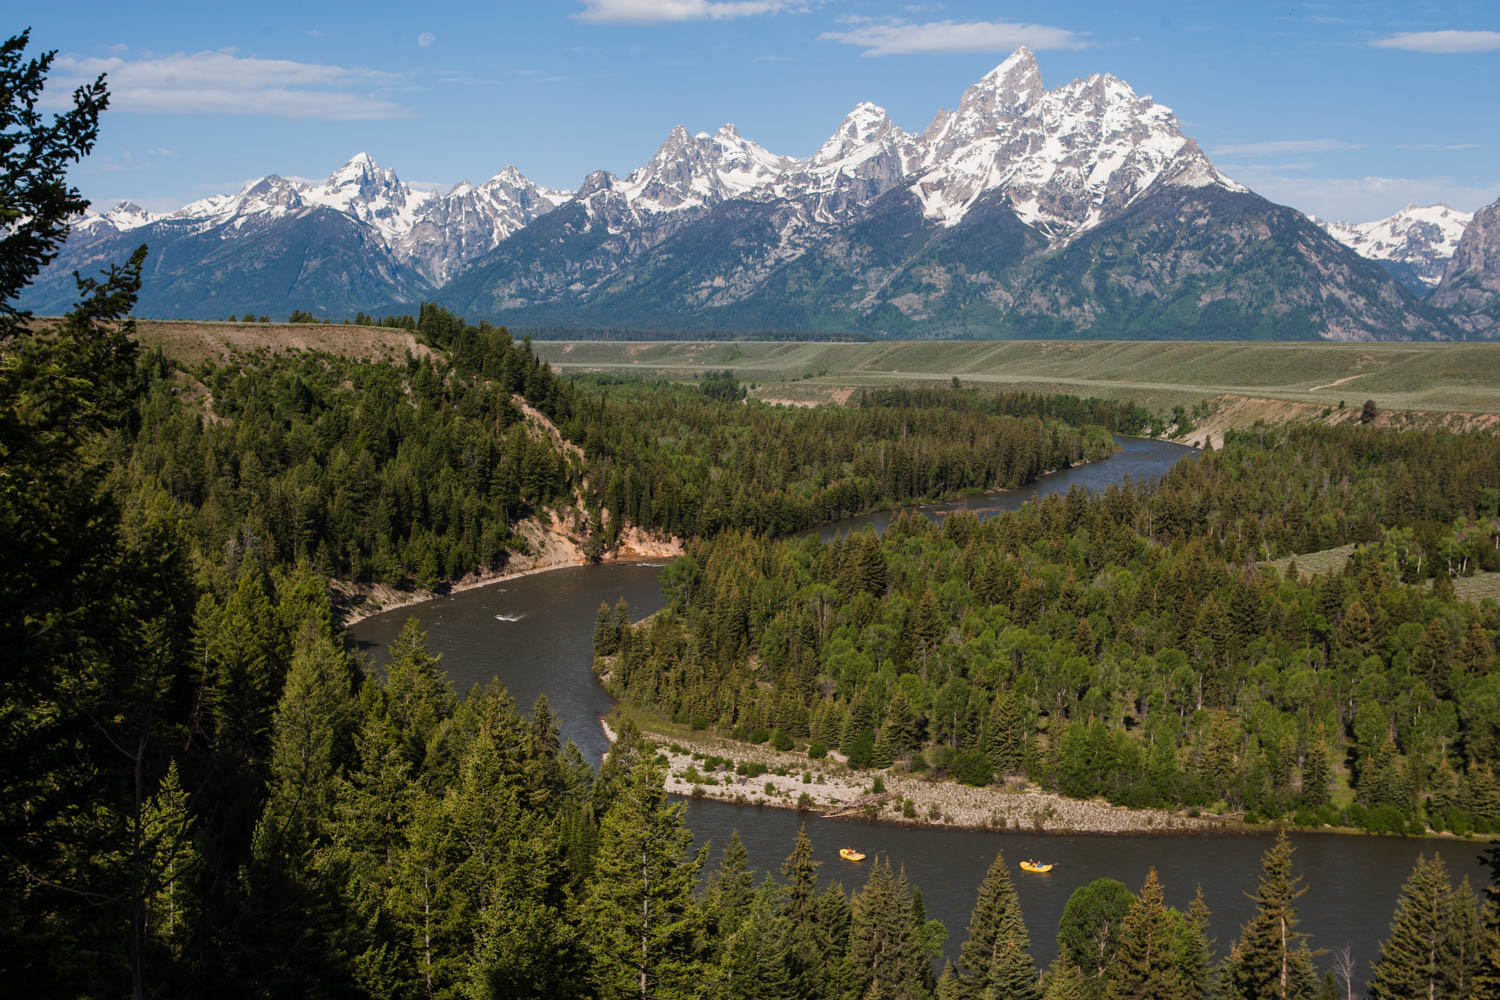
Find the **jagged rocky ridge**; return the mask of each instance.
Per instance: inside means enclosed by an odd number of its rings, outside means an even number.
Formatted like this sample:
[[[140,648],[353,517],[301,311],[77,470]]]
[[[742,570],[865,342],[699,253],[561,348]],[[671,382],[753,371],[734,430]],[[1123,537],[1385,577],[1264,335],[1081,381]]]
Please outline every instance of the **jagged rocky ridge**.
[[[726,125],[711,135],[674,128],[652,159],[624,177],[592,172],[575,193],[545,189],[510,168],[480,186],[462,183],[446,194],[415,191],[361,154],[319,185],[268,177],[233,196],[213,197],[160,217],[126,204],[80,221],[62,256],[21,304],[55,312],[72,300],[71,270],[93,269],[142,240],[154,249],[139,309],[147,315],[213,318],[248,309],[282,315],[297,307],[334,317],[436,300],[469,316],[518,323],[670,327],[843,329],[893,336],[1047,336],[1427,338],[1471,334],[1298,213],[1266,202],[1219,172],[1165,108],[1105,74],[1046,90],[1034,56],[1023,48],[965,91],[955,110],[941,110],[921,133],[905,132],[874,104],[859,103],[813,155],[801,159],[772,153]]]

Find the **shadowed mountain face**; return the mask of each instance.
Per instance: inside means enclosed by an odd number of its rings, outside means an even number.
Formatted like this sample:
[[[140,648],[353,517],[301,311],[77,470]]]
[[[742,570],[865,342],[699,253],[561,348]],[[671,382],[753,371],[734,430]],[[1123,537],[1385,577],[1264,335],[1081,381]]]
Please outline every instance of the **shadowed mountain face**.
[[[1167,108],[1112,77],[1098,74],[1047,91],[1032,53],[1022,48],[963,93],[956,110],[941,110],[922,133],[905,132],[874,104],[857,104],[815,154],[803,159],[771,153],[727,125],[712,134],[673,129],[651,160],[622,178],[596,171],[573,193],[542,188],[509,167],[482,185],[459,184],[446,194],[414,190],[361,153],[321,183],[297,184],[275,176],[158,217],[127,203],[80,221],[60,258],[21,303],[38,312],[59,312],[73,301],[73,271],[93,271],[144,241],[153,251],[140,308],[142,315],[216,318],[248,310],[282,316],[297,308],[333,318],[437,301],[472,318],[523,324],[850,330],[897,337],[1053,336],[1392,339],[1493,335],[1493,324],[1455,322],[1420,298],[1462,220],[1415,218],[1324,230],[1293,210],[1271,205],[1218,172]],[[1384,264],[1376,266],[1350,248],[1364,248]]]
[[[1477,212],[1465,230],[1433,296],[1433,304],[1447,313],[1455,324],[1470,335],[1486,338],[1500,337],[1500,200]]]

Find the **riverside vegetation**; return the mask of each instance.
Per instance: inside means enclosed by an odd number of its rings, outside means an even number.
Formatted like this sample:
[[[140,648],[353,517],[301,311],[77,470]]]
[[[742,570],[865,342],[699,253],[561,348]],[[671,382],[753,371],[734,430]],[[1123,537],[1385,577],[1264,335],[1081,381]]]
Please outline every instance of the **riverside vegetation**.
[[[365,670],[346,653],[328,598],[328,574],[426,581],[502,558],[515,544],[510,525],[562,503],[602,545],[624,520],[666,530],[780,529],[848,502],[866,505],[937,489],[979,488],[1084,457],[1102,433],[1031,415],[999,416],[984,405],[882,405],[816,415],[783,415],[737,402],[728,379],[690,390],[567,386],[499,328],[472,327],[433,309],[410,321],[432,353],[392,370],[330,357],[270,357],[189,371],[136,351],[129,317],[146,248],[99,278],[80,281],[80,306],[45,332],[0,311],[0,663],[0,971],[15,994],[89,996],[655,997],[1206,996],[1216,975],[1230,996],[1306,996],[1322,989],[1295,928],[1289,848],[1268,855],[1255,916],[1226,958],[1204,939],[1202,914],[1165,911],[1154,879],[1135,898],[1099,885],[1062,926],[1064,959],[1039,981],[1003,858],[986,880],[957,963],[938,978],[930,961],[943,932],[925,919],[916,889],[881,862],[855,894],[819,888],[806,841],[795,842],[781,876],[758,884],[733,842],[719,871],[707,876],[651,746],[627,731],[599,769],[564,745],[545,700],[523,718],[498,682],[458,697],[411,622],[382,675]],[[102,81],[78,89],[70,109],[48,122],[35,110],[52,57],[25,58],[25,34],[0,44],[4,240],[0,242],[0,302],[10,302],[37,273],[84,205],[64,169],[91,149],[108,96]],[[1375,975],[1383,995],[1492,996],[1500,963],[1500,921],[1425,861],[1413,875]],[[669,391],[721,424],[735,464],[719,465],[697,441],[665,439],[632,413],[666,412]],[[968,432],[987,434],[1008,465],[956,465],[937,477],[929,460]],[[847,441],[795,468],[773,443],[794,434]],[[874,475],[905,460],[907,477]],[[565,448],[529,410],[564,432]],[[886,461],[857,472],[870,449]]]

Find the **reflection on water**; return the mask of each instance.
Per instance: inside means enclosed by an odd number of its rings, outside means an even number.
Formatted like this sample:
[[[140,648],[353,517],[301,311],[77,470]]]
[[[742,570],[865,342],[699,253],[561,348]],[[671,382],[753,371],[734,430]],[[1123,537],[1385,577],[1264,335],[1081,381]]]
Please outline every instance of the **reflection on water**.
[[[1088,837],[910,828],[855,820],[826,820],[785,810],[693,801],[687,815],[695,836],[719,850],[736,828],[761,872],[778,871],[800,823],[806,822],[825,876],[853,889],[864,883],[867,869],[838,859],[837,848],[848,845],[903,865],[923,894],[929,914],[950,929],[946,952],[956,956],[980,882],[996,852],[1003,849],[1010,865],[1029,856],[1058,863],[1053,873],[1036,877],[1012,868],[1039,963],[1051,961],[1058,919],[1071,891],[1105,875],[1138,890],[1151,866],[1158,868],[1170,904],[1185,909],[1199,883],[1212,909],[1219,954],[1224,953],[1253,907],[1244,894],[1254,890],[1260,856],[1271,841],[1265,836]],[[379,662],[409,615],[418,616],[455,687],[463,692],[498,676],[524,710],[544,691],[562,720],[563,734],[596,761],[608,747],[597,721],[611,704],[590,673],[592,627],[598,607],[624,598],[637,618],[663,606],[657,583],[663,563],[626,563],[564,569],[515,579],[367,619],[349,629],[350,642]],[[1347,941],[1364,962],[1373,957],[1386,929],[1400,885],[1418,854],[1433,845],[1403,839],[1308,835],[1297,838],[1297,865],[1311,891],[1299,901],[1302,918],[1317,947],[1337,949]],[[1064,470],[1022,489],[921,508],[935,518],[965,508],[984,516],[1017,508],[1029,500],[1081,485],[1094,492],[1116,482],[1154,480],[1191,450],[1175,444],[1122,438],[1123,451],[1104,462]],[[1479,877],[1475,845],[1447,843],[1440,846],[1455,874]],[[883,531],[895,514],[887,510],[822,527],[817,533],[826,538],[868,525]]]

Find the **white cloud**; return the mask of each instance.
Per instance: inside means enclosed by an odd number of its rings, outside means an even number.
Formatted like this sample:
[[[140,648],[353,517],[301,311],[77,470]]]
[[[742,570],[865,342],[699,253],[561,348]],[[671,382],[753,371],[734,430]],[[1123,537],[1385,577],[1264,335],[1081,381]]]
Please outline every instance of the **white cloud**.
[[[1420,177],[1323,177],[1289,176],[1276,172],[1245,168],[1230,175],[1273,202],[1292,206],[1307,214],[1327,219],[1361,222],[1385,218],[1409,205],[1445,204],[1464,211],[1474,211],[1500,198],[1500,183],[1480,184],[1468,183],[1444,176]]]
[[[1437,54],[1479,53],[1500,50],[1500,32],[1485,30],[1441,30],[1435,31],[1398,33],[1371,42],[1371,46]]]
[[[321,64],[238,56],[233,48],[135,59],[59,57],[55,64],[59,71],[56,101],[63,101],[62,92],[101,73],[107,74],[112,112],[253,115],[306,120],[365,120],[409,117],[415,113],[397,104],[362,92],[395,79],[393,74]]]
[[[789,0],[584,0],[584,8],[575,15],[579,19],[595,23],[626,23],[641,24],[712,19],[717,20],[780,12],[793,8]]]
[[[1338,151],[1357,150],[1365,148],[1364,144],[1332,139],[1314,139],[1310,140],[1280,140],[1222,145],[1212,151],[1212,156],[1276,156]]]
[[[418,36],[417,43],[421,48],[430,48],[436,43],[437,39],[436,35],[431,32],[423,32]]]
[[[957,22],[949,20],[921,23],[893,20],[856,26],[848,30],[822,33],[820,39],[864,48],[863,56],[877,56],[924,53],[1007,52],[1024,45],[1037,50],[1074,49],[1088,47],[1091,43],[1077,33],[1063,28],[1021,22]]]
[[[1479,143],[1456,143],[1452,144],[1420,143],[1415,144],[1407,143],[1400,143],[1396,148],[1404,150],[1425,151],[1463,151],[1481,148]]]

